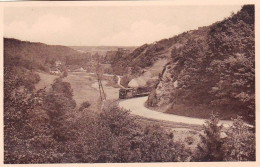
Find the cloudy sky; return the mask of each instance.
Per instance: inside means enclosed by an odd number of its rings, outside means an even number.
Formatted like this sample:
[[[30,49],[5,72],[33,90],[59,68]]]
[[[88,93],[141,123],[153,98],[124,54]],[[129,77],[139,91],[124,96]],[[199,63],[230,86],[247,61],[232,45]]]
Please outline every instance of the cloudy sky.
[[[138,46],[147,43],[151,43],[158,40],[171,37],[180,33],[200,27],[209,25],[224,18],[229,16],[233,12],[237,12],[242,6],[127,6],[92,6],[88,7],[9,7],[4,9],[4,36],[35,42],[42,42],[48,44],[54,44],[72,46],[96,46],[100,45],[115,46]]]

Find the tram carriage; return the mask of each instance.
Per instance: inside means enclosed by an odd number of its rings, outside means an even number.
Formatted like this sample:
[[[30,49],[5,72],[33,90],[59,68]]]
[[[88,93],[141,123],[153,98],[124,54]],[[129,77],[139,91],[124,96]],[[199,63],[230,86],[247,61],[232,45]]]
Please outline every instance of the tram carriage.
[[[119,91],[119,98],[122,99],[126,99],[136,97],[146,96],[150,94],[148,93],[150,93],[148,89],[144,87],[139,87],[137,88],[121,88]]]

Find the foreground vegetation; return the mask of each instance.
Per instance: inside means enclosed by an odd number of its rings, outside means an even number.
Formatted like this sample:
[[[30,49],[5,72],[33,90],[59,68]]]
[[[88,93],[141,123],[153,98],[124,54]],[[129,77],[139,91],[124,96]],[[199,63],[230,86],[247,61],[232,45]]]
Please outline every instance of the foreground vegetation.
[[[195,150],[191,150],[187,146],[191,139],[180,141],[175,140],[174,134],[171,130],[167,130],[155,124],[143,125],[139,123],[126,111],[115,106],[111,106],[99,112],[89,110],[89,105],[86,101],[78,111],[76,108],[76,104],[72,97],[73,93],[69,83],[62,81],[62,78],[55,79],[50,90],[35,90],[34,85],[39,81],[39,77],[32,72],[24,68],[22,73],[18,73],[21,69],[10,67],[5,67],[4,95],[4,163],[88,163],[92,162],[96,163],[103,162],[166,162],[189,161],[241,161],[255,160],[255,138],[254,131],[245,126],[241,119],[235,120],[234,125],[230,129],[226,130],[218,126],[217,118],[213,117],[204,128],[204,133],[201,137],[201,141]],[[222,131],[226,131],[227,137],[221,137]]]

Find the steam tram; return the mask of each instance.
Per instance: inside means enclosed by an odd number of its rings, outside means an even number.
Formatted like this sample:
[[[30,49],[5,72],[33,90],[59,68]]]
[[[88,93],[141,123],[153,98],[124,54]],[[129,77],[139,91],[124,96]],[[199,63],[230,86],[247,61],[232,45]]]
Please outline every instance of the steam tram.
[[[137,88],[121,88],[119,91],[119,98],[122,99],[126,99],[135,97],[148,96],[150,92],[148,88],[143,87],[139,87]]]

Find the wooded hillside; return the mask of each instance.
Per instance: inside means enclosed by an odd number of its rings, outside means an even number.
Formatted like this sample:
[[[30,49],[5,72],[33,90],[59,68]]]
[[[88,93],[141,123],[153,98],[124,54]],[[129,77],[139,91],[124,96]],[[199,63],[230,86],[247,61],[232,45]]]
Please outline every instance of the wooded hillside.
[[[204,27],[188,33],[188,37],[186,42],[181,44],[178,48],[174,47],[171,52],[171,61],[166,65],[159,83],[155,91],[150,95],[148,103],[152,106],[156,106],[171,105],[167,112],[184,115],[191,108],[183,108],[179,106],[191,106],[193,109],[202,111],[194,111],[194,115],[205,112],[200,117],[207,117],[207,112],[219,112],[222,118],[228,119],[236,114],[241,115],[247,120],[254,120],[255,106],[255,58],[254,13],[254,6],[250,5],[246,5],[237,13],[227,18],[208,27]],[[182,38],[185,34],[175,37],[175,39]]]
[[[55,61],[59,60],[60,61],[66,65],[77,65],[86,64],[90,59],[90,54],[86,53],[81,53],[75,50],[65,46],[53,45],[48,45],[41,43],[37,43],[17,40],[17,39],[4,38],[4,60],[5,66],[9,65],[13,63],[14,63],[19,66],[22,66],[28,69],[38,69],[46,71],[48,71],[50,67],[54,66],[55,65]]]

